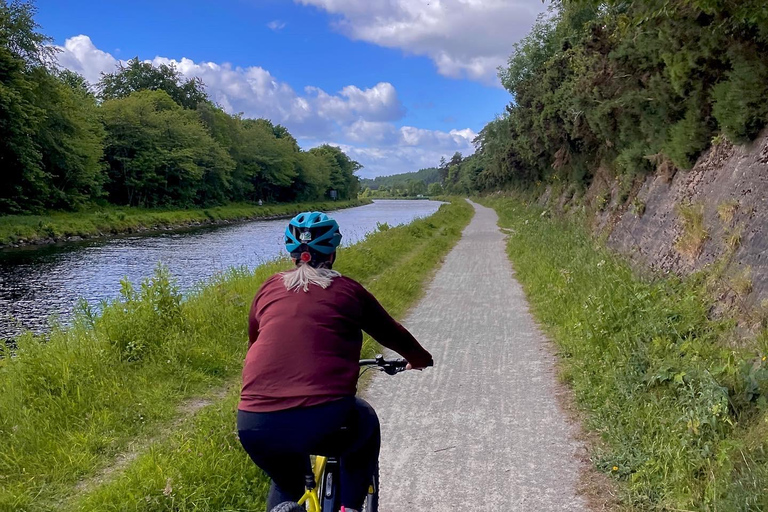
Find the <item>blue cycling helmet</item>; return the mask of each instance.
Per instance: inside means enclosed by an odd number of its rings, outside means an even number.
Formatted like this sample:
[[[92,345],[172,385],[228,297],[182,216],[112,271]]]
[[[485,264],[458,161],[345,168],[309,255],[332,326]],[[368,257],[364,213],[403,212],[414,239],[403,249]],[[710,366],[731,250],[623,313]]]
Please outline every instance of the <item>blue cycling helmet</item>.
[[[301,254],[307,252],[312,256],[312,260],[324,259],[334,253],[341,242],[342,236],[337,222],[322,212],[302,212],[290,220],[285,232],[285,243],[287,251],[295,258],[305,258]]]

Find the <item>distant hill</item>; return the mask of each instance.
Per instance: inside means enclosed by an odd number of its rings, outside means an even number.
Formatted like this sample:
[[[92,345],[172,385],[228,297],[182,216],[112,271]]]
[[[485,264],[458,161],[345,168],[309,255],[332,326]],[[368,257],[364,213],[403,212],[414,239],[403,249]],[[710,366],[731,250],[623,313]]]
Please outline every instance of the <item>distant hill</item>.
[[[372,190],[376,190],[381,187],[391,187],[396,184],[405,184],[409,181],[413,180],[420,181],[424,181],[426,185],[440,181],[439,168],[426,168],[416,172],[404,173],[387,176],[383,176],[372,179],[360,179],[360,187],[363,191],[366,187]]]

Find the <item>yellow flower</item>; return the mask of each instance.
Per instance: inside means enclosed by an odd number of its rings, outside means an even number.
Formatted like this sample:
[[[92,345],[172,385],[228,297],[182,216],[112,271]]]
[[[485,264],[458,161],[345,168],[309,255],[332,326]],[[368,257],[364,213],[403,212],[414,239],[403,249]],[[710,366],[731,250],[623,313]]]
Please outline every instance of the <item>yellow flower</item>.
[[[762,362],[763,361],[765,362],[767,358],[767,356],[763,356],[762,358]]]
[[[614,471],[618,471],[619,467],[618,469],[618,466],[613,466],[612,469]]]

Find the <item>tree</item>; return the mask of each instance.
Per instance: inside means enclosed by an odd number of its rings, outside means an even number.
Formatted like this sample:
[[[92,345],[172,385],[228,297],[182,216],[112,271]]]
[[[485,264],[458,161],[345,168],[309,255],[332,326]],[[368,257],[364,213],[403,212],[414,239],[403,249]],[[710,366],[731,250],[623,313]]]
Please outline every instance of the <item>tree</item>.
[[[356,197],[359,189],[359,182],[354,173],[363,167],[359,163],[350,159],[342,150],[337,147],[326,144],[310,150],[310,152],[325,159],[330,167],[330,177],[329,190],[336,190],[340,199]]]
[[[443,190],[442,185],[438,182],[433,182],[435,183],[431,183],[428,187],[428,195],[431,196],[437,196],[442,194]]]
[[[98,86],[102,100],[118,99],[124,98],[137,91],[148,90],[154,91],[159,90],[165,91],[176,103],[187,109],[195,109],[199,104],[207,100],[202,80],[196,77],[188,79],[184,78],[173,65],[162,64],[157,67],[148,62],[141,62],[137,57],[128,61],[127,65],[120,63],[117,70],[113,73],[103,74]]]
[[[102,160],[104,131],[98,117],[96,99],[86,86],[82,77],[70,71],[63,71],[55,76],[38,69],[37,88],[38,105],[47,113],[37,128],[35,139],[42,156],[41,162],[43,171],[46,175],[49,188],[45,205],[55,208],[74,208],[102,195],[102,186],[106,179],[105,168]]]
[[[0,170],[4,185],[0,191],[0,212],[9,213],[33,212],[52,207],[73,207],[99,194],[103,176],[101,163],[101,131],[96,114],[96,100],[76,84],[80,78],[69,72],[57,73],[48,68],[53,51],[46,36],[38,33],[34,18],[35,10],[31,3],[14,1],[10,3],[0,0]]]
[[[235,162],[204,128],[196,112],[181,108],[165,91],[140,91],[123,98],[103,102],[102,114],[106,131],[105,157],[109,165],[109,181],[107,189],[111,201],[118,204],[149,206],[207,204],[220,203],[228,197],[231,175]]]
[[[407,196],[415,196],[422,195],[426,194],[427,190],[427,186],[423,180],[410,180],[407,185]]]

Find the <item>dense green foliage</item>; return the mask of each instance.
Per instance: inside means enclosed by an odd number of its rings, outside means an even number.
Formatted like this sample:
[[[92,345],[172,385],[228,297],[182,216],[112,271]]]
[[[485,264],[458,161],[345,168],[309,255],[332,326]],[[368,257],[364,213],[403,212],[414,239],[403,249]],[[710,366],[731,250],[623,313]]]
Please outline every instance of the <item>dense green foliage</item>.
[[[712,303],[704,286],[706,276],[698,275],[688,279],[662,278],[651,280],[635,275],[628,264],[593,240],[579,222],[548,218],[541,209],[511,198],[484,201],[498,211],[501,225],[510,229],[508,251],[535,313],[557,343],[565,377],[575,391],[579,403],[587,412],[587,426],[603,435],[604,447],[599,449],[596,459],[598,467],[624,482],[625,502],[641,510],[687,510],[760,511],[768,507],[768,331],[762,334],[753,348],[736,348],[734,324],[708,317]]]
[[[248,306],[259,285],[274,272],[287,268],[284,260],[250,271],[239,269],[217,277],[183,299],[163,268],[137,288],[124,283],[120,299],[102,306],[100,315],[83,304],[71,327],[55,329],[44,337],[22,336],[15,357],[0,358],[0,511],[123,510],[148,511],[177,510],[263,510],[265,479],[238,445],[235,423],[239,376],[246,347]],[[459,237],[472,215],[472,208],[462,200],[441,207],[435,215],[401,227],[383,229],[370,235],[363,243],[341,249],[336,269],[366,285],[393,315],[400,317],[421,294],[425,282]],[[98,473],[133,445],[141,455],[108,476]],[[192,399],[207,399],[212,405],[191,418]],[[369,357],[376,349],[368,338],[363,351]]]
[[[148,90],[153,91],[164,91],[180,106],[189,109],[196,109],[198,105],[207,101],[203,83],[199,78],[184,79],[174,67],[163,64],[156,67],[146,62],[141,62],[138,58],[134,58],[125,65],[120,63],[117,71],[103,75],[99,83],[100,97],[105,100],[126,98],[136,91]]]
[[[402,197],[422,195],[438,195],[442,193],[440,170],[437,168],[427,168],[414,172],[397,174],[393,175],[377,177],[373,179],[360,179],[360,186],[365,196],[378,197]]]
[[[493,190],[511,183],[524,184],[558,181],[588,186],[598,168],[630,178],[650,172],[660,166],[688,169],[716,136],[722,135],[734,142],[745,142],[756,136],[768,119],[768,104],[763,100],[768,94],[768,11],[763,0],[653,0],[641,2],[584,0],[554,1],[551,14],[540,19],[529,35],[520,42],[500,75],[503,86],[515,97],[504,114],[487,125],[476,140],[477,152],[462,162],[457,172],[443,184],[450,190]]]
[[[56,70],[51,63],[55,51],[48,38],[38,32],[32,2],[0,0],[0,173],[4,186],[0,192],[0,214],[38,213],[46,209],[74,209],[94,201],[141,207],[175,206],[180,207],[219,205],[229,201],[304,201],[328,198],[332,189],[342,199],[357,197],[358,181],[354,174],[360,167],[338,148],[327,145],[304,152],[286,129],[265,119],[253,120],[229,115],[209,101],[199,79],[185,79],[173,66],[157,66],[134,59],[102,77],[95,96],[83,78],[71,72]]]
[[[268,203],[261,206],[248,203],[231,203],[226,205],[202,209],[147,209],[127,207],[106,207],[86,212],[58,212],[46,215],[28,215],[18,216],[12,215],[0,217],[0,246],[15,244],[27,244],[42,241],[54,241],[74,237],[84,238],[149,230],[169,229],[228,221],[237,221],[295,215],[303,211],[316,210],[325,211],[357,206],[371,201],[353,199],[341,201],[307,202],[283,204]]]

